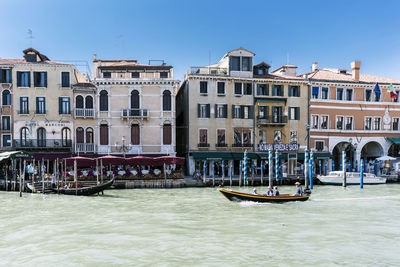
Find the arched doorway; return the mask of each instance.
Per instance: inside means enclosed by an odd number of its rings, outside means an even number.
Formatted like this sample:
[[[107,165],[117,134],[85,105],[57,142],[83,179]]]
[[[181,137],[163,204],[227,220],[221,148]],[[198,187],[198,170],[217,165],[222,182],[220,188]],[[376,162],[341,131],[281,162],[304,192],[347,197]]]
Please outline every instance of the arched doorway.
[[[350,161],[350,169],[352,169],[355,167],[355,163],[357,159],[355,158],[356,154],[356,152],[355,154],[356,149],[353,145],[348,142],[339,142],[334,148],[332,152],[334,168],[334,170],[341,170],[342,162],[342,152],[345,151],[346,153],[347,165]]]
[[[388,151],[388,156],[395,157],[400,157],[400,144],[397,144],[393,143],[390,147]]]
[[[369,162],[370,160],[374,160],[379,157],[384,155],[384,152],[382,147],[379,143],[372,141],[373,142],[368,142],[368,143],[364,145],[361,151],[361,158],[368,161],[366,162]]]

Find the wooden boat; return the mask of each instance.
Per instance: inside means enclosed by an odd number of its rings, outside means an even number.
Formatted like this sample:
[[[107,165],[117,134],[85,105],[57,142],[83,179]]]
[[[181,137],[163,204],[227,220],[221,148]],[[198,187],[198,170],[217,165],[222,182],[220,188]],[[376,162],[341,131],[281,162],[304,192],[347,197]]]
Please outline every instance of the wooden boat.
[[[239,192],[234,191],[229,189],[219,189],[220,192],[227,198],[232,201],[248,201],[264,203],[281,203],[295,201],[305,201],[309,199],[309,195],[299,196],[293,196],[289,194],[282,194],[278,196],[271,196],[261,195],[257,194],[257,195]]]
[[[41,183],[35,183],[35,186],[34,186],[30,183],[26,183],[26,191],[28,191],[30,193],[42,193],[43,187]],[[54,193],[53,188],[47,187],[47,184],[44,188],[44,193],[46,194],[50,193]]]
[[[112,179],[104,183],[92,186],[83,186],[75,188],[74,187],[70,188],[68,188],[60,187],[59,189],[55,188],[52,188],[53,192],[61,194],[69,195],[73,195],[86,196],[96,194],[112,186],[114,182],[114,178],[112,178]]]

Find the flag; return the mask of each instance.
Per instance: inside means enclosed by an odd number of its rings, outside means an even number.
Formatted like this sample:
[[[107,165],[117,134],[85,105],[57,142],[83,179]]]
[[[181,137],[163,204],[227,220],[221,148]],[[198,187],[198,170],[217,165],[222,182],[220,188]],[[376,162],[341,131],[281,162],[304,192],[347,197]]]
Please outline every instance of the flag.
[[[380,99],[380,95],[381,93],[378,83],[376,83],[374,90],[373,90],[376,95],[376,98],[379,99]]]
[[[398,96],[397,93],[393,87],[392,83],[391,83],[388,89],[388,92],[390,92],[390,97],[396,99],[397,99]]]

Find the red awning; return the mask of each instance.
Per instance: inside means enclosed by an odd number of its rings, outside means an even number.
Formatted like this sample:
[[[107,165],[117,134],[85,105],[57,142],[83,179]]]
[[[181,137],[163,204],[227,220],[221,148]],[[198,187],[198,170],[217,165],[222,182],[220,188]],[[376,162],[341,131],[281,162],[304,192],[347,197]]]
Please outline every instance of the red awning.
[[[168,156],[161,156],[154,159],[159,163],[160,161],[163,164],[169,164],[184,165],[185,160],[186,159],[182,157]]]
[[[78,156],[74,157],[72,157],[66,158],[64,159],[66,163],[67,166],[74,166],[74,162],[76,159],[77,163],[77,166],[80,167],[87,167],[96,166],[96,162],[94,159],[90,158],[89,158]]]
[[[137,156],[135,157],[127,158],[126,160],[129,165],[144,165],[157,166],[161,164],[157,164],[158,162],[154,159],[156,158],[141,156]]]
[[[102,160],[102,164],[105,165],[110,165],[108,164],[115,165],[125,165],[126,163],[126,159],[122,157],[110,155],[105,155],[107,156],[98,157],[97,159],[99,160],[98,163],[100,166],[100,160]]]

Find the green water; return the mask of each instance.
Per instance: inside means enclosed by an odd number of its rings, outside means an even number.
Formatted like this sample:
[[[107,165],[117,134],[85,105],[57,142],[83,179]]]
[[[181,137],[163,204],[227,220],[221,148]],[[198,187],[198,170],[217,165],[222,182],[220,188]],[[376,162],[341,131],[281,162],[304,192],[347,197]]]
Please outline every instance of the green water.
[[[0,192],[0,266],[217,266],[247,266],[251,265],[292,266],[400,266],[400,184],[366,186],[362,190],[356,186],[349,187],[315,186],[310,201],[282,204],[231,203],[213,188],[113,190],[105,192],[105,196],[85,197],[54,195],[24,194],[20,199],[18,193]],[[293,186],[287,187],[281,186],[281,193],[295,192]],[[249,192],[253,189],[245,187],[232,189]],[[259,187],[258,192],[266,189]]]

